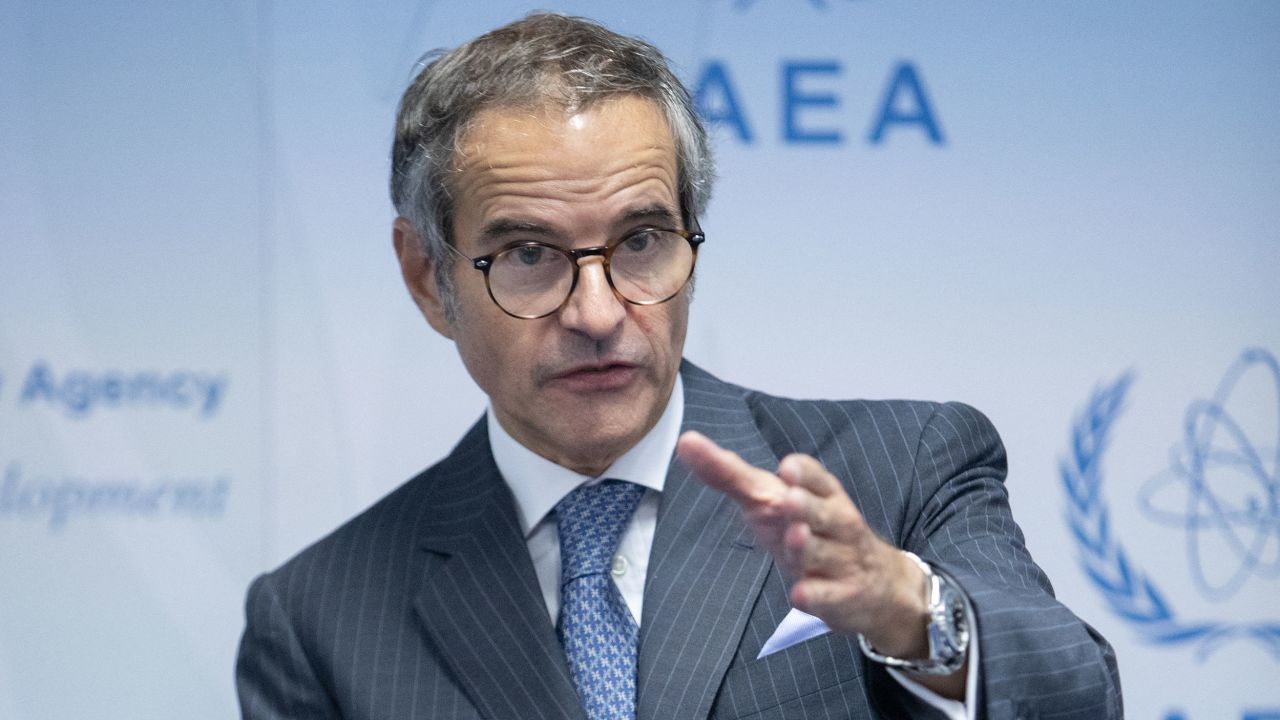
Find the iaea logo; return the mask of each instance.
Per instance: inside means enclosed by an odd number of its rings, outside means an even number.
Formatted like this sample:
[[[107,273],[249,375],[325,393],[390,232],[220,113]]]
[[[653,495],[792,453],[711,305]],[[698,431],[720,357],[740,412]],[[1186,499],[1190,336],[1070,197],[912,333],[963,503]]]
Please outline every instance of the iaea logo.
[[[1187,409],[1181,439],[1172,450],[1169,468],[1151,478],[1139,491],[1138,506],[1152,522],[1182,529],[1188,571],[1200,595],[1215,603],[1225,603],[1251,581],[1275,580],[1280,574],[1280,438],[1257,438],[1258,427],[1238,420],[1228,409],[1229,403],[1261,404],[1273,415],[1280,435],[1280,366],[1268,350],[1255,348],[1244,351],[1222,378],[1211,399],[1194,400]],[[1067,497],[1067,516],[1084,571],[1114,613],[1129,623],[1146,642],[1169,645],[1193,645],[1201,659],[1231,640],[1257,641],[1280,661],[1280,622],[1193,618],[1180,615],[1153,578],[1132,561],[1112,531],[1108,506],[1103,496],[1103,457],[1133,378],[1129,373],[1095,392],[1073,426],[1070,451],[1060,464],[1060,474]],[[1236,389],[1246,378],[1254,385],[1265,382],[1272,392],[1241,395]]]

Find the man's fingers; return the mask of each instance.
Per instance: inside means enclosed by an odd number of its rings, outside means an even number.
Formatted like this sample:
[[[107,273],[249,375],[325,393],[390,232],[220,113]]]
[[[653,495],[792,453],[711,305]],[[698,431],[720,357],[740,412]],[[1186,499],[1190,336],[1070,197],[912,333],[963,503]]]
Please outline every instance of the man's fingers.
[[[805,612],[824,618],[834,630],[848,632],[847,628],[837,626],[835,621],[842,613],[832,611],[839,609],[842,603],[856,597],[858,593],[851,593],[845,581],[808,576],[794,583],[789,593],[789,599],[792,606]]]
[[[694,473],[705,484],[728,495],[741,505],[776,503],[780,498],[785,485],[775,476],[752,466],[731,451],[721,448],[708,438],[695,431],[688,431],[681,435],[677,444],[677,455]]]
[[[797,522],[787,526],[783,535],[783,546],[789,563],[794,569],[798,577],[840,577],[849,573],[855,564],[852,549],[848,544],[816,535],[808,524]]]
[[[902,575],[893,568],[910,561],[875,535],[842,485],[813,456],[790,454],[781,461],[776,475],[756,468],[697,432],[685,432],[677,442],[677,455],[704,484],[729,496],[743,508],[745,519],[768,549],[790,585],[791,606],[818,616],[839,632],[860,632],[879,621],[872,613],[889,606],[902,583],[894,579]]]
[[[868,531],[861,515],[843,490],[830,497],[818,497],[806,488],[792,486],[785,491],[779,504],[779,511],[788,521],[807,524],[814,535],[829,540],[846,543],[858,543],[861,534]]]
[[[843,491],[838,481],[818,460],[808,455],[796,453],[784,457],[779,466],[778,474],[787,484],[807,489],[815,495],[826,499]]]

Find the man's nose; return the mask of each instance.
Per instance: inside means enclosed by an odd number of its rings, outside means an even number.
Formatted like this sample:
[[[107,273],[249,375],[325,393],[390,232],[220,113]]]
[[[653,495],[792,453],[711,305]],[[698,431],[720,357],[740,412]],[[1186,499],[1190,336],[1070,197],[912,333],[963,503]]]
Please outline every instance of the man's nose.
[[[609,283],[604,270],[604,259],[600,257],[585,257],[580,260],[577,284],[559,315],[560,323],[565,327],[582,333],[595,339],[603,339],[617,330],[626,316],[625,301],[616,295]]]

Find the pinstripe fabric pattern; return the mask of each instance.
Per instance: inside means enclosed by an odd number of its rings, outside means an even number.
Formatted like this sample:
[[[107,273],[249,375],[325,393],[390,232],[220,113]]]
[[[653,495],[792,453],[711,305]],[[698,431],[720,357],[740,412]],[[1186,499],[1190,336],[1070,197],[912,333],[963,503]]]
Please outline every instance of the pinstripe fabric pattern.
[[[256,580],[250,591],[237,677],[244,715],[253,718],[581,718],[560,645],[540,596],[509,492],[493,464],[483,421],[445,459],[279,569]],[[885,538],[948,570],[971,596],[982,632],[979,718],[1119,718],[1121,707],[1114,656],[1103,638],[1054,600],[1048,580],[1031,561],[1007,504],[1004,451],[991,424],[979,412],[958,403],[797,401],[780,399],[726,384],[685,363],[685,428],[697,430],[770,471],[789,452],[810,452],[840,478],[872,527]],[[828,634],[758,660],[757,652],[788,611],[784,583],[731,504],[673,463],[667,478],[650,563],[639,639],[637,716],[647,720],[695,718],[887,718],[936,716],[876,666],[863,660],[854,641]]]
[[[258,579],[249,592],[247,625],[238,662],[237,681],[243,716],[250,718],[583,718],[558,639],[546,612],[509,492],[492,461],[484,422],[476,424],[446,460],[411,481],[273,573]]]

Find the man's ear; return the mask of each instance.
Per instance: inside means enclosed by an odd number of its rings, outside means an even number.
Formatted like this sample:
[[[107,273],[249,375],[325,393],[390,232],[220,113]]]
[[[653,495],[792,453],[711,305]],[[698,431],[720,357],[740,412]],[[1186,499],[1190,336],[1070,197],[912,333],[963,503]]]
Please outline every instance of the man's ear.
[[[393,225],[393,244],[401,269],[402,277],[414,301],[432,328],[446,337],[452,338],[452,326],[447,320],[438,285],[434,275],[434,266],[423,250],[419,237],[407,219],[401,216],[396,218]]]

